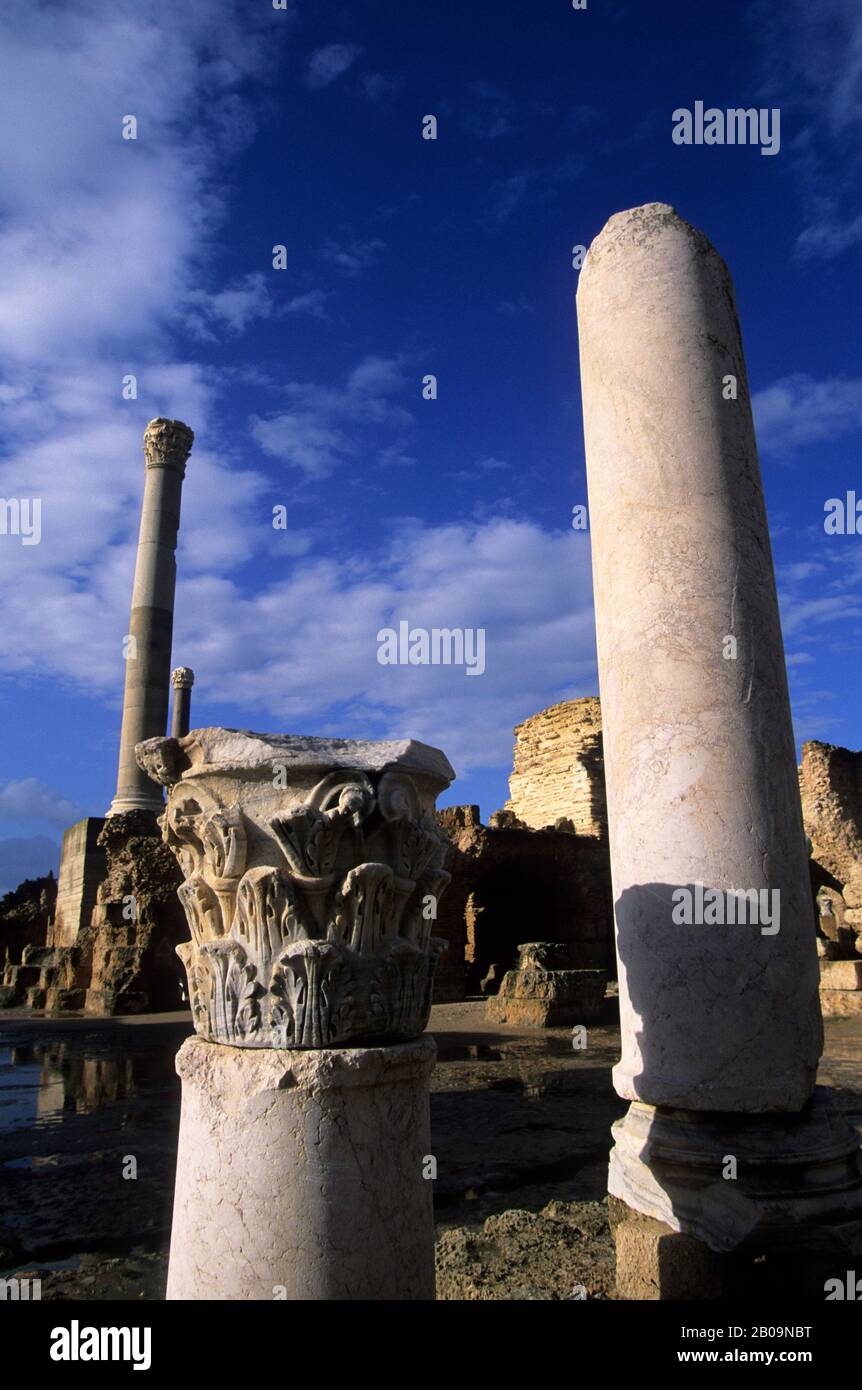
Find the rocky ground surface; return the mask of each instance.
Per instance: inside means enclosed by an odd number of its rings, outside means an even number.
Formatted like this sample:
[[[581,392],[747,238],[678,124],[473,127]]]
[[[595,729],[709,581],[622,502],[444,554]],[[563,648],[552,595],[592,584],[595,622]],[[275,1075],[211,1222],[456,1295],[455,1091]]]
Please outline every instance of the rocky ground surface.
[[[432,1135],[438,1171],[434,1194],[438,1224],[438,1298],[455,1300],[613,1298],[613,1248],[604,1200],[609,1127],[625,1108],[611,1088],[610,1070],[618,1054],[618,1030],[611,1021],[589,1028],[586,1050],[574,1050],[568,1029],[529,1030],[486,1022],[483,1003],[436,1005],[431,1021],[440,1054],[432,1083]],[[179,1098],[172,1057],[191,1026],[184,1015],[105,1020],[73,1019],[49,1021],[6,1012],[0,1019],[0,1275],[41,1277],[43,1298],[67,1300],[160,1299],[164,1294]],[[829,1020],[820,1081],[833,1086],[844,1108],[862,1126],[862,1018]]]

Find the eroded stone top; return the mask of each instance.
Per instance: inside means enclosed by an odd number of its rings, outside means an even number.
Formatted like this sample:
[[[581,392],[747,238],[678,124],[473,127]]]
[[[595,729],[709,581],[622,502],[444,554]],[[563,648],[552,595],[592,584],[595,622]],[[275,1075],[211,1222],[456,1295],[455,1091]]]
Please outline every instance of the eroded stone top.
[[[158,417],[149,422],[144,433],[144,454],[147,468],[163,467],[171,468],[184,474],[186,462],[194,441],[194,433],[184,422]]]
[[[589,271],[596,269],[607,257],[614,257],[617,253],[628,254],[634,249],[648,250],[671,235],[677,245],[686,246],[691,254],[712,257],[726,271],[723,260],[703,232],[689,223],[671,205],[655,202],[622,211],[612,215],[591,244],[579,278],[579,287],[590,279]]]
[[[136,746],[137,761],[153,780],[169,786],[179,781],[209,773],[254,778],[256,772],[269,778],[274,763],[283,764],[288,770],[326,772],[340,767],[373,773],[395,768],[432,777],[446,787],[456,776],[447,758],[439,749],[411,739],[374,741],[260,733],[217,727],[190,730],[183,738],[159,737],[143,741]]]

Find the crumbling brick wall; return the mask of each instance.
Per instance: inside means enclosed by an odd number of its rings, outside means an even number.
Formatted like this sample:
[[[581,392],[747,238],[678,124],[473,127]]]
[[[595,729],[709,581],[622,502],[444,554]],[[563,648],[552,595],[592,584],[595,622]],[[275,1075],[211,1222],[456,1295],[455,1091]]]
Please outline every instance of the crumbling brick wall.
[[[819,918],[821,931],[834,945],[834,953],[840,957],[862,955],[862,753],[818,741],[803,744],[799,776],[805,832],[811,843],[812,884],[819,900],[828,899],[830,911]]]
[[[560,818],[571,819],[578,835],[607,839],[607,824],[600,701],[596,696],[558,703],[516,726],[513,771],[509,780],[511,795],[505,806],[528,826],[538,829],[553,825]]]

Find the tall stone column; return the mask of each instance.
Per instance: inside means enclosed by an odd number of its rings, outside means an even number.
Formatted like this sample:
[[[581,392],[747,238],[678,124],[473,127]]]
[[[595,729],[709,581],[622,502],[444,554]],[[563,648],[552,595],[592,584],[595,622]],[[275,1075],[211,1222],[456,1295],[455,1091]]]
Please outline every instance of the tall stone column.
[[[812,1091],[822,1042],[814,923],[775,582],[734,293],[728,271],[708,240],[665,205],[653,204],[614,216],[591,246],[579,280],[578,311],[597,635],[620,990],[622,1057],[613,1074],[617,1093],[634,1104],[616,1128],[609,1189],[631,1207],[720,1249],[732,1249],[775,1212],[779,1194],[801,1193],[806,1172],[825,1164],[819,1211],[858,1180],[858,1143]],[[723,1182],[722,1159],[739,1157],[740,1178]]]
[[[159,418],[150,422],[144,434],[145,484],[135,571],[129,634],[135,641],[127,657],[117,787],[108,815],[134,810],[150,810],[160,815],[164,805],[162,796],[135,760],[135,745],[145,739],[164,734],[167,727],[171,651],[176,570],[175,554],[180,517],[181,492],[186,462],[195,436],[184,423]]]
[[[179,890],[192,938],[177,949],[186,967],[196,1036],[182,1046],[177,1061],[183,1096],[167,1298],[174,1300],[428,1299],[435,1296],[428,1081],[436,1050],[426,1028],[436,961],[445,943],[431,935],[438,901],[450,877],[442,866],[449,842],[434,820],[434,801],[454,775],[443,753],[416,742],[369,743],[198,729],[182,739],[151,739],[138,746],[140,765],[170,789],[163,832],[186,877]]]
[[[178,667],[171,674],[171,682],[173,689],[173,700],[171,716],[171,736],[175,738],[182,738],[189,732],[190,720],[191,691],[194,684],[194,673],[190,668]]]

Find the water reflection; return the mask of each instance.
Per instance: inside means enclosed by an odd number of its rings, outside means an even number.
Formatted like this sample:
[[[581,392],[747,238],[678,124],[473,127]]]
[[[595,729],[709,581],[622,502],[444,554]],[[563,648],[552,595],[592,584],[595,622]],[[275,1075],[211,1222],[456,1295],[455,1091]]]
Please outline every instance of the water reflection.
[[[147,1046],[131,1049],[92,1035],[16,1042],[0,1047],[0,1141],[17,1133],[16,1149],[4,1159],[0,1151],[0,1163],[5,1168],[28,1167],[57,1161],[53,1154],[34,1158],[20,1154],[21,1131],[48,1136],[70,1121],[113,1106],[141,1100],[159,1105],[155,1092],[167,1092],[171,1100],[178,1086],[173,1060],[184,1030],[171,1030],[172,1036],[162,1039],[162,1046]]]

